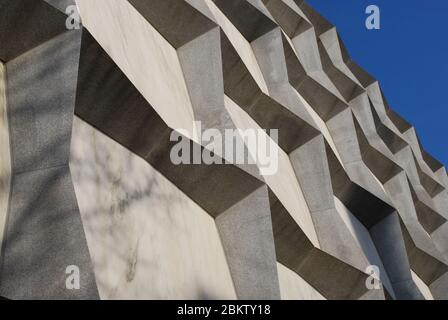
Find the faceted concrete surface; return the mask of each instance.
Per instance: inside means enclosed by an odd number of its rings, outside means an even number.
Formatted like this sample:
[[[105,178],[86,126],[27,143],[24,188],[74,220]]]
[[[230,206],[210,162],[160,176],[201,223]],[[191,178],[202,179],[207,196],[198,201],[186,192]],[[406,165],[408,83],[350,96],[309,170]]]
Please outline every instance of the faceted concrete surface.
[[[56,167],[23,173],[15,174],[12,180],[11,197],[2,266],[0,295],[14,299],[94,299],[98,297],[94,276],[81,222],[69,170],[67,166]],[[66,290],[66,268],[71,265],[78,266],[81,274],[79,290]]]
[[[2,59],[6,59],[2,92],[6,91],[6,110],[8,122],[11,176],[10,180],[6,223],[4,227],[0,277],[0,295],[15,299],[98,299],[98,294],[88,248],[68,165],[70,153],[70,140],[75,102],[81,35],[80,29],[68,32],[60,23],[66,20],[60,12],[43,2],[16,1],[12,6],[3,3],[2,14],[11,9],[11,14],[1,18],[7,28],[2,30],[1,36],[8,39],[2,47]],[[76,265],[80,270],[79,289],[70,291],[67,285],[67,266]],[[33,18],[29,20],[13,19],[19,13],[14,11],[18,5],[26,7],[23,15],[31,14]],[[11,31],[18,29],[28,37],[22,42],[12,40]],[[4,120],[5,102],[2,98],[2,120]],[[40,25],[45,26],[34,32],[30,32]],[[8,162],[4,159],[2,171]],[[34,12],[27,12],[31,8],[36,8]],[[2,131],[2,142],[6,137]],[[5,196],[2,191],[2,203]],[[6,152],[2,157],[8,157]]]
[[[93,265],[101,299],[235,299],[235,292],[218,231],[211,217],[156,170],[140,158],[80,119],[75,117],[72,141],[70,167]]]
[[[448,178],[443,165],[424,150],[413,127],[389,106],[378,82],[351,59],[334,26],[302,0],[0,0],[0,233],[1,245],[0,294],[9,298],[72,299],[448,299]],[[191,148],[203,152],[210,147],[198,138],[206,128],[224,134],[226,129],[278,130],[278,141],[270,140],[278,157],[278,169],[272,174],[262,173],[260,164],[173,164],[169,155],[175,143],[169,139],[174,132],[187,140]],[[80,30],[66,30],[66,7],[76,3],[84,25]],[[71,264],[80,267],[80,290],[67,290],[65,268]],[[257,145],[244,141],[244,149],[254,160],[258,154]],[[381,284],[378,290],[369,288],[366,284],[376,280]],[[229,161],[229,154],[222,152],[212,156]],[[371,275],[370,266],[377,266],[379,274]]]
[[[7,115],[6,96],[6,70],[4,65],[0,62],[0,257],[1,255],[3,236],[7,215],[9,196],[10,190],[11,168],[10,151],[9,132]]]

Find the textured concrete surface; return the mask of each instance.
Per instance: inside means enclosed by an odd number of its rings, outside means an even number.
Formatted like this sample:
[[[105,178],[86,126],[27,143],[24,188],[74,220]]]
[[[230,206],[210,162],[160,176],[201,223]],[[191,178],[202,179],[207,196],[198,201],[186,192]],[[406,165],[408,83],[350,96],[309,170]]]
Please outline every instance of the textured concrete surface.
[[[61,12],[66,13],[67,8],[70,6],[76,5],[75,0],[43,0],[45,1],[49,4],[61,11]]]
[[[281,294],[281,298],[285,300],[326,300],[323,296],[311,286],[296,273],[279,263],[277,263],[278,272]]]
[[[378,82],[351,58],[334,26],[302,0],[0,0],[0,229],[6,231],[2,238],[0,293],[8,298],[200,299],[448,299],[448,177],[442,164],[423,149],[414,127],[392,109]],[[279,169],[271,174],[262,173],[262,162],[232,164],[229,154],[222,151],[212,156],[228,164],[173,164],[169,155],[175,144],[170,134],[185,138],[191,149],[206,153],[211,147],[198,137],[207,128],[222,134],[229,129],[278,130],[278,141],[271,140]],[[83,23],[82,30],[66,31],[65,6],[77,3]],[[75,264],[81,268],[81,290],[66,290],[65,266]],[[244,140],[244,150],[250,159],[258,159],[258,146]],[[373,280],[380,282],[378,290],[365,285]],[[379,274],[371,275],[370,266],[377,266]]]
[[[13,172],[22,172],[52,167],[67,164],[69,156],[69,147],[77,81],[77,74],[81,35],[80,31],[72,31],[63,34],[31,50],[17,58],[7,63],[8,83],[8,108],[12,157]],[[52,87],[52,91],[46,90]]]
[[[0,295],[14,299],[94,299],[98,297],[96,286],[89,253],[86,242],[68,166],[62,166],[16,174],[12,177],[11,198],[5,241],[5,248],[2,258],[3,262],[0,277]],[[80,290],[68,290],[66,286],[66,268],[71,265],[79,266],[80,273]]]
[[[10,149],[9,132],[7,115],[6,96],[6,70],[4,65],[0,62],[0,258],[1,255],[3,236],[7,215],[10,191],[11,169]]]
[[[55,9],[42,1],[18,1],[13,3],[2,2],[2,14],[11,13],[2,18],[2,36],[6,38],[1,58],[7,60],[2,74],[6,76],[2,92],[6,91],[6,107],[2,100],[2,128],[5,128],[5,110],[7,114],[9,139],[8,147],[11,160],[11,179],[6,223],[4,229],[0,276],[0,295],[15,299],[97,299],[98,294],[88,248],[68,165],[73,115],[75,102],[81,35],[81,30],[65,32],[65,18]],[[71,290],[66,286],[67,266],[76,265],[80,272],[80,288]],[[17,29],[15,36],[20,37],[23,31],[23,41],[17,41],[6,33]],[[24,6],[23,14],[19,14],[16,6]],[[6,152],[2,157],[9,156]]]
[[[189,133],[189,137],[194,139],[196,135],[193,122],[193,113],[190,98],[182,75],[182,71],[176,51],[164,37],[127,1],[117,0],[108,0],[88,1],[76,1],[82,16],[83,23],[125,74],[170,127],[185,130]],[[164,1],[154,1],[160,4],[165,10],[169,10],[170,6],[163,5]],[[124,19],[128,22],[122,24],[114,22]],[[129,60],[128,55],[131,50],[134,56]],[[98,20],[97,15],[101,15],[102,19]]]
[[[106,299],[232,299],[236,297],[234,287],[218,232],[212,217],[189,198],[148,163],[80,119],[75,117],[72,142],[70,166],[77,197],[98,286],[100,297]]]
[[[65,24],[66,17],[59,11],[42,0],[37,1],[31,0],[19,0],[15,1],[7,0],[2,0],[0,3],[0,41],[2,45],[0,49],[0,60],[6,62],[13,59],[27,51],[52,38],[66,31]]]
[[[263,186],[238,203],[221,214],[216,220],[216,224],[226,253],[227,261],[232,272],[238,298],[246,300],[249,299],[280,299],[280,294],[279,283],[276,266],[276,259],[269,204],[268,191],[266,186]]]

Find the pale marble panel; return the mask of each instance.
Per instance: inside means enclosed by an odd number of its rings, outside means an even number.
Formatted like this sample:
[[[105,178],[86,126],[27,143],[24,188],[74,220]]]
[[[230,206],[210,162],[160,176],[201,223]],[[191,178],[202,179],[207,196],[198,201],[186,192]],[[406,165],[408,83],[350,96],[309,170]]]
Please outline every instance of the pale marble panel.
[[[349,68],[348,68],[343,59],[342,53],[337,33],[337,29],[334,27],[320,35],[320,39],[332,61],[335,66],[346,75],[355,83],[362,87],[361,83],[359,81],[353,74]]]
[[[435,172],[436,176],[440,179],[438,181],[443,185],[444,185],[447,190],[448,188],[448,178],[447,174],[446,169],[447,168],[443,167],[441,168]]]
[[[336,87],[327,75],[323,70],[323,68],[318,47],[317,40],[314,28],[310,28],[310,29],[298,35],[292,39],[292,42],[299,60],[303,66],[306,70],[307,74],[323,86],[341,100],[345,102],[345,100],[340,93]]]
[[[402,138],[410,145],[416,159],[421,170],[434,180],[438,181],[437,180],[437,178],[434,173],[429,167],[423,158],[422,154],[421,147],[417,133],[415,128],[411,128],[401,135]]]
[[[318,48],[316,36],[314,28],[311,28],[301,33],[295,37],[291,39],[297,55],[300,61],[304,67],[308,72],[314,72],[322,70],[322,65]]]
[[[389,124],[389,128],[394,131],[397,135],[401,136],[401,134],[399,130],[392,123],[388,117],[386,112],[386,108],[384,104],[383,97],[381,93],[381,91],[379,83],[377,81],[365,88],[371,100],[374,107],[380,118],[386,125]],[[384,120],[389,120],[387,121]]]
[[[334,142],[333,138],[330,133],[326,124],[302,96],[295,90],[294,91],[300,100],[305,107],[308,112],[309,113],[328,143],[334,153],[339,161],[341,165],[341,166],[345,168],[342,160]]]
[[[277,267],[280,287],[281,295],[282,300],[327,300],[321,294],[303,279],[299,275],[288,268],[277,262]]]
[[[76,0],[84,25],[145,98],[168,125],[174,129],[184,129],[189,137],[196,141],[197,136],[194,126],[194,117],[191,103],[176,50],[157,31],[128,1],[118,0]]]
[[[212,13],[216,21],[222,29],[242,60],[252,76],[259,86],[263,93],[268,94],[268,90],[267,85],[264,79],[256,58],[253,52],[250,44],[230,21],[219,9],[211,0],[204,0]]]
[[[75,116],[74,123],[70,165],[74,184],[88,244],[94,267],[100,297],[104,299],[232,299],[236,298],[234,287],[215,223],[208,214],[157,171],[146,162]]]
[[[341,48],[339,44],[338,36],[336,27],[334,27],[321,34],[319,37],[326,50],[334,65],[338,67],[342,71],[349,70],[347,66],[343,69],[341,68],[344,64]],[[361,85],[354,75],[350,72],[351,76],[347,74],[351,79],[359,85]]]
[[[266,7],[263,2],[263,0],[246,0],[255,7],[265,15],[271,19],[272,21],[276,21],[275,20],[269,11]]]
[[[382,96],[380,85],[378,81],[374,82],[365,88],[368,95],[377,113],[383,124],[395,133],[395,134],[404,139],[403,135],[397,127],[392,121],[387,114],[386,106],[383,100],[383,94]]]
[[[370,265],[378,266],[380,273],[379,278],[384,285],[392,296],[395,297],[393,289],[381,259],[369,233],[369,232],[361,223],[345,206],[338,198],[334,197],[334,199],[337,211],[352,234],[357,244],[362,250]]]
[[[274,146],[278,155],[278,169],[273,175],[264,175],[265,181],[283,205],[288,211],[296,222],[307,236],[314,246],[319,247],[319,243],[309,209],[291,163],[289,157],[276,143],[271,140],[271,142]],[[242,130],[255,129],[261,129],[258,125],[245,111],[232,101],[229,97],[225,96],[225,105],[236,127]],[[258,159],[257,154],[256,146],[251,145],[247,145],[248,149],[251,154],[253,159]]]
[[[412,278],[414,282],[423,295],[426,300],[434,300],[434,298],[428,286],[424,283],[422,279],[419,278],[417,274],[415,274],[411,269]]]
[[[9,133],[6,102],[6,68],[0,61],[0,258],[1,256],[3,234],[5,227],[8,205],[10,185],[11,173],[10,146],[9,141]]]

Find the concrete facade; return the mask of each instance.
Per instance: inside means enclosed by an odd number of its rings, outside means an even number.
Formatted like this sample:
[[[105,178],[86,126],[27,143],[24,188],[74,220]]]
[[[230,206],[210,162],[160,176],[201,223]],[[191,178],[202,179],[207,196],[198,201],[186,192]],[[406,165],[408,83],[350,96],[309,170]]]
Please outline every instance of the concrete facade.
[[[448,178],[444,166],[422,148],[414,128],[389,106],[378,82],[350,58],[334,26],[302,0],[0,0],[0,295],[14,299],[448,299]],[[205,152],[210,146],[200,139],[202,131],[212,129],[223,134],[229,129],[252,130],[278,129],[278,141],[272,141],[279,168],[272,174],[263,173],[260,162],[239,164],[174,164],[169,155],[175,144],[169,137],[175,132],[187,140],[191,148]],[[83,23],[79,29],[67,30],[66,7],[76,5]],[[67,285],[70,265],[78,268],[80,288],[74,290]],[[243,146],[249,157],[257,158],[257,146],[246,141]],[[213,157],[230,161],[228,153],[214,152]]]

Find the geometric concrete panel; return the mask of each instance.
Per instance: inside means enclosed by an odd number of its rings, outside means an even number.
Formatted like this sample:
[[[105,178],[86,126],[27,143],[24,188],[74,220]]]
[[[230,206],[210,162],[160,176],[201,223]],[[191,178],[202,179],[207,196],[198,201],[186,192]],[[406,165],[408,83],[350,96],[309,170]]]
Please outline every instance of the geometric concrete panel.
[[[0,0],[0,42],[2,45],[0,48],[0,60],[7,62],[62,33],[66,31],[65,24],[66,17],[59,11],[42,0]]]
[[[62,34],[29,51],[17,58],[7,63],[8,87],[8,109],[12,157],[13,172],[22,172],[62,165],[68,163],[72,117],[74,108],[80,45],[81,31],[70,31]],[[48,88],[53,88],[50,94],[41,95]]]
[[[0,277],[0,295],[13,299],[96,299],[98,296],[88,248],[86,242],[68,166],[61,166],[52,168],[28,172],[14,175],[11,187],[11,196],[7,227],[4,243],[3,262]],[[80,273],[80,290],[66,290],[66,268],[71,265],[79,266]]]
[[[215,27],[214,23],[206,17],[195,10],[188,4],[184,1],[174,0],[153,0],[149,2],[142,0],[129,0],[129,3],[137,9],[142,16],[150,22],[152,26],[170,42],[173,47],[177,49],[181,47],[185,44],[198,37]]]
[[[378,81],[351,58],[335,27],[303,0],[0,0],[0,294],[6,298],[73,299],[448,299],[448,179],[444,166],[424,149],[413,126],[390,107]],[[80,289],[68,289],[66,267],[74,265],[80,269]],[[68,31],[67,16],[76,4],[83,26]],[[253,141],[245,134],[256,133],[267,141]],[[266,173],[266,158],[275,165]],[[229,139],[238,144],[225,146]]]
[[[327,299],[357,299],[367,292],[365,285],[367,275],[362,272],[317,248],[308,240],[303,232],[286,210],[274,195],[270,192],[270,201],[274,239],[277,257],[277,261],[286,267],[292,270]]]
[[[45,1],[62,12],[65,13],[66,13],[67,6],[68,7],[74,5],[75,5],[75,0],[43,0]]]
[[[282,299],[287,300],[324,300],[325,298],[305,281],[298,275],[292,271],[281,264],[277,263],[278,272]]]
[[[390,281],[397,299],[420,299],[421,295],[416,286],[413,282],[407,254],[400,227],[399,220],[397,214],[390,214],[389,216],[374,226],[370,230],[370,234],[381,259]]]
[[[103,299],[235,299],[235,290],[215,223],[209,215],[146,162],[137,156],[80,119],[75,118],[71,151],[70,167],[95,274],[99,295]]]
[[[10,151],[9,132],[7,115],[6,96],[6,72],[5,67],[0,61],[0,258],[1,256],[3,234],[6,222],[9,198],[10,191],[11,169]]]
[[[235,285],[236,292],[239,299],[280,299],[280,294],[276,264],[276,259],[271,220],[267,187],[265,186],[256,191],[240,202],[220,215],[216,220],[217,225]]]
[[[170,151],[177,142],[170,141],[170,136],[173,131],[163,120],[126,77],[89,34],[84,32],[80,58],[81,64],[75,114],[145,160],[178,186],[183,191],[214,217],[225,211],[261,186],[263,182],[245,173],[234,165],[207,165],[203,163],[196,165],[176,165],[170,161]],[[203,147],[190,141],[190,149],[198,148],[202,151]]]

